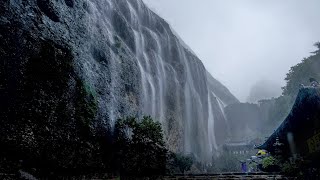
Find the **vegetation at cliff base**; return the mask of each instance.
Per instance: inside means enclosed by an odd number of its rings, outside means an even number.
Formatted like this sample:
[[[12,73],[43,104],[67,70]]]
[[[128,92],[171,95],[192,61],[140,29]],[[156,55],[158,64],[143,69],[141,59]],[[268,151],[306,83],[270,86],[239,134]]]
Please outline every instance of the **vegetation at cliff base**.
[[[118,164],[120,171],[120,175],[137,176],[148,176],[161,175],[165,173],[166,159],[167,150],[164,143],[161,125],[159,122],[155,122],[149,117],[144,117],[140,120],[130,117],[131,118],[122,119],[118,120],[115,127],[115,144],[117,151]]]
[[[190,169],[194,162],[193,158],[180,153],[169,152],[165,145],[162,128],[160,123],[154,121],[150,116],[146,116],[141,119],[130,117],[124,119],[120,119],[116,122],[114,136],[115,140],[116,160],[118,169],[121,176],[126,177],[152,177],[170,174],[184,173]]]
[[[183,174],[191,169],[192,166],[194,162],[194,158],[193,157],[184,155],[180,153],[170,153],[168,154],[167,169],[167,173],[170,174]]]

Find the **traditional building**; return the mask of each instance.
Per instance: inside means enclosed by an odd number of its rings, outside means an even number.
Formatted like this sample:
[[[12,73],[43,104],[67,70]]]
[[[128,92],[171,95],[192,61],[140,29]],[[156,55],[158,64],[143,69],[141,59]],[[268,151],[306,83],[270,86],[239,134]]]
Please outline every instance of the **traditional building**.
[[[262,141],[259,139],[253,139],[255,140],[247,141],[229,142],[223,145],[223,151],[225,152],[229,152],[229,153],[237,155],[238,154],[249,154],[253,155],[256,154],[257,150],[253,148],[255,147],[255,145],[260,143]]]
[[[311,162],[318,163],[320,159],[320,87],[305,87],[299,90],[296,100],[290,113],[287,117],[274,133],[270,136],[266,142],[260,146],[256,147],[259,149],[264,149],[268,151],[272,154],[276,153],[278,146],[275,146],[276,140],[278,137],[280,142],[284,144],[281,147],[282,155],[289,157],[293,157],[298,155],[310,160]]]

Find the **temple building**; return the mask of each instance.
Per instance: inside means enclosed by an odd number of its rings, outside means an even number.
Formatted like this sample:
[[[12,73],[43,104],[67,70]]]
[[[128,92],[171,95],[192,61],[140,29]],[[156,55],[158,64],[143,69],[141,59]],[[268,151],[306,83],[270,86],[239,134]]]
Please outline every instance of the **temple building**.
[[[274,133],[269,137],[265,143],[257,147],[259,149],[263,149],[268,151],[272,154],[277,154],[277,150],[280,150],[282,155],[287,158],[292,157],[302,157],[306,160],[314,164],[319,164],[320,156],[320,87],[305,87],[300,89],[295,102],[293,106],[291,111],[287,117]]]

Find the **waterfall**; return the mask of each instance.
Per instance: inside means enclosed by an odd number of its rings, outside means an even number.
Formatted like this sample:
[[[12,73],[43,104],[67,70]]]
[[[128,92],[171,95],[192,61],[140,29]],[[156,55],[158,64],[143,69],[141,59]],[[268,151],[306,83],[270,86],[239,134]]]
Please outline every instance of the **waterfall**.
[[[215,149],[216,151],[218,148],[218,146],[216,142],[214,131],[214,119],[212,107],[212,103],[210,102],[212,102],[211,95],[214,95],[209,93],[208,94],[208,110],[209,114],[208,119],[208,133],[209,139],[208,137],[209,141],[208,143],[209,145],[209,150],[212,154],[213,153]]]
[[[126,23],[128,30],[132,29],[132,33],[134,46],[132,58],[136,59],[138,70],[141,76],[140,83],[140,105],[142,114],[150,115],[155,119],[162,123],[164,131],[168,137],[169,141],[169,146],[174,146],[187,154],[193,153],[198,159],[203,160],[209,159],[218,147],[215,134],[215,122],[218,117],[216,114],[222,114],[223,121],[227,122],[224,112],[225,103],[216,96],[214,90],[208,87],[207,72],[201,62],[192,51],[179,37],[166,22],[151,11],[139,0],[135,0],[131,1],[123,0],[118,1],[112,0],[113,5],[117,10]],[[128,38],[131,32],[124,32],[125,37],[120,32],[120,37],[125,44],[130,48]],[[177,138],[171,134],[176,131],[182,132],[181,141],[177,140],[170,142]],[[170,117],[175,122],[169,122]]]
[[[201,61],[196,55],[173,30],[167,22],[149,9],[141,0],[87,0],[77,1],[74,7],[67,7],[64,1],[55,1],[54,6],[54,16],[60,17],[62,21],[56,23],[49,12],[35,13],[36,19],[32,16],[25,16],[33,20],[41,19],[41,28],[32,29],[35,35],[59,45],[68,47],[74,56],[74,69],[76,78],[70,80],[71,85],[75,79],[81,79],[87,87],[93,90],[97,106],[97,115],[94,123],[98,126],[104,126],[113,128],[117,119],[129,116],[136,116],[149,115],[161,123],[168,146],[170,150],[194,155],[198,160],[206,161],[211,160],[211,155],[223,142],[223,133],[217,132],[216,129],[226,129],[217,122],[227,121],[224,114],[224,106],[237,101],[231,93],[220,83],[214,82]],[[31,6],[30,1],[25,1]],[[71,97],[70,104],[74,101]]]

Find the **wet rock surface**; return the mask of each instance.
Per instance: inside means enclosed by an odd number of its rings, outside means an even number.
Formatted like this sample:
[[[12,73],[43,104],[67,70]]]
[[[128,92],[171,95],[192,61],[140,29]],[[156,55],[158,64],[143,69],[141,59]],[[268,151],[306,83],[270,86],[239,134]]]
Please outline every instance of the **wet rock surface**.
[[[116,119],[128,116],[150,115],[162,123],[169,150],[192,153],[199,159],[205,160],[224,139],[223,132],[213,130],[227,127],[223,110],[224,106],[239,101],[221,84],[212,78],[201,62],[172,31],[170,27],[165,21],[150,10],[139,0],[103,0],[99,1],[77,0],[6,0],[0,2],[0,58],[1,138],[2,156],[11,156],[14,160],[24,159],[23,163],[32,163],[31,159],[37,158],[49,160],[41,163],[55,162],[59,159],[63,160],[52,167],[70,167],[74,164],[86,164],[82,168],[89,166],[99,166],[101,156],[101,148],[96,142],[107,139]],[[64,158],[73,153],[73,159]]]

